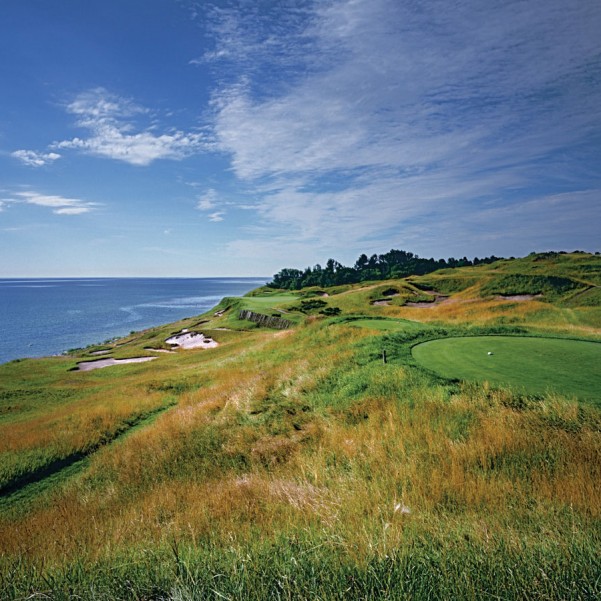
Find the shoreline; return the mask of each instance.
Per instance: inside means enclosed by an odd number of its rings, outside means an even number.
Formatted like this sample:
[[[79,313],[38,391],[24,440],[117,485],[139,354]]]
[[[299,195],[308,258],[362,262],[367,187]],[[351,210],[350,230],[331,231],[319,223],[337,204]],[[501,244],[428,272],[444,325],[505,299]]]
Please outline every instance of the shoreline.
[[[5,364],[27,360],[67,357],[71,354],[78,352],[84,352],[89,348],[100,346],[113,345],[120,340],[132,335],[141,333],[151,329],[165,327],[187,318],[192,318],[202,315],[200,314],[148,326],[140,330],[130,331],[103,341],[96,342],[80,347],[76,347],[57,353],[34,355],[9,359],[0,362],[0,367]],[[148,352],[175,353],[177,348],[184,350],[200,348],[208,349],[217,347],[218,343],[210,337],[198,332],[189,332],[185,329],[168,337],[165,341],[172,349],[161,349],[147,348]],[[92,351],[87,354],[98,359],[91,359],[82,363],[98,364],[108,361],[112,361],[111,365],[122,363],[142,362],[158,358],[156,357],[149,357],[130,359],[115,359],[103,356],[112,352],[114,348]],[[89,371],[97,367],[80,368],[81,361],[74,371]],[[218,303],[204,312],[210,312]]]
[[[0,365],[19,360],[62,356],[72,351],[108,344],[136,332],[169,324],[210,311],[225,297],[239,297],[264,284],[269,278],[242,277],[184,278],[63,278],[0,278],[0,312],[4,343],[0,351]],[[43,284],[42,280],[51,285],[37,288],[29,288],[35,284]]]

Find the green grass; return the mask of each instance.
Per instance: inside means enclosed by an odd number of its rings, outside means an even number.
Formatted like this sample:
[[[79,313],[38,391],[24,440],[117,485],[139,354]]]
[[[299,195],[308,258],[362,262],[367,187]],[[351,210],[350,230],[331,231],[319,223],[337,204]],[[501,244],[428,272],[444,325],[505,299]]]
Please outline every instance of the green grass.
[[[250,600],[379,600],[422,599],[426,600],[537,599],[587,600],[597,598],[601,591],[594,547],[571,540],[562,545],[548,544],[534,552],[499,540],[473,545],[465,532],[457,532],[457,540],[442,542],[434,536],[417,536],[409,531],[404,547],[380,557],[373,557],[362,565],[353,561],[352,554],[345,553],[334,538],[312,538],[313,533],[299,533],[269,543],[255,542],[251,553],[235,547],[220,549],[207,545],[190,551],[177,543],[143,553],[124,555],[114,562],[101,561],[91,567],[80,560],[66,569],[47,570],[43,575],[33,570],[27,573],[17,561],[6,568],[17,576],[0,584],[2,599],[22,598],[22,591],[39,590],[51,593],[39,598],[64,599],[171,599],[181,601],[203,601],[209,599]],[[500,564],[516,566],[514,570],[499,569]]]
[[[556,276],[511,274],[495,278],[485,284],[481,290],[481,294],[485,296],[490,295],[516,295],[529,294],[534,295],[541,294],[547,298],[555,298],[572,291],[580,287],[578,283],[569,278]]]
[[[421,294],[409,281],[395,280],[326,289],[328,306],[342,309],[339,318],[294,313],[295,326],[279,332],[237,319],[241,308],[272,316],[309,296],[258,290],[244,298],[227,298],[205,314],[133,334],[109,347],[114,358],[145,355],[144,346],[159,348],[170,334],[188,328],[209,333],[219,342],[218,348],[163,354],[154,362],[83,373],[67,371],[96,347],[75,351],[69,357],[15,362],[0,367],[0,475],[7,481],[74,453],[86,454],[83,460],[0,500],[0,599],[322,599],[586,600],[601,597],[601,411],[598,404],[575,400],[574,382],[581,378],[599,397],[599,343],[574,342],[573,337],[601,340],[601,308],[579,304],[589,293],[549,302],[515,303],[480,297],[481,287],[496,276],[512,273],[568,277],[592,287],[601,259],[586,255],[551,255],[430,274],[428,278],[455,297],[426,311],[396,305]],[[417,364],[411,346],[436,337],[452,345],[482,341],[470,381],[458,382],[456,374],[443,378]],[[505,364],[508,375],[528,376],[541,393],[526,396],[511,387],[482,385],[491,379],[485,369]],[[532,365],[520,345],[529,343],[561,351]],[[543,393],[562,369],[566,395]],[[389,306],[371,304],[379,297],[392,299]],[[439,342],[413,347],[426,350]],[[385,295],[393,287],[400,296]]]
[[[412,350],[414,358],[423,366],[445,377],[467,380],[487,381],[496,385],[508,385],[529,393],[542,394],[550,391],[594,401],[601,406],[601,344],[596,342],[532,337],[479,336],[440,339],[417,344]]]
[[[358,319],[347,322],[347,325],[385,332],[392,331],[418,331],[424,328],[424,325],[413,321],[397,319],[377,319],[379,318],[369,319]]]
[[[601,307],[601,287],[597,286],[584,291],[585,292],[578,292],[575,294],[564,300],[564,305],[571,307]]]
[[[243,303],[245,307],[248,306],[249,308],[253,306],[264,307],[273,307],[292,302],[298,300],[299,296],[292,294],[280,294],[276,295],[271,295],[263,297],[256,296],[243,298]]]
[[[478,283],[480,278],[474,276],[472,271],[466,272],[470,275],[463,275],[456,270],[452,269],[445,269],[426,276],[414,276],[411,280],[414,285],[420,289],[430,289],[444,295],[460,292]]]

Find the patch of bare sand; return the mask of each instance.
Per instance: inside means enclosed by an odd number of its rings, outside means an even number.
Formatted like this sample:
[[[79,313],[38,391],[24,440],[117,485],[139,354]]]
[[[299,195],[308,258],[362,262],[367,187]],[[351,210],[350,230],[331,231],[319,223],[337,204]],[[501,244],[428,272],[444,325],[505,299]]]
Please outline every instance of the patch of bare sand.
[[[182,330],[180,333],[170,337],[165,342],[173,346],[178,346],[183,349],[206,348],[214,348],[218,346],[217,342],[211,338],[203,335],[205,334],[194,332],[190,332],[186,330]]]
[[[85,362],[81,362],[77,364],[77,371],[89,371],[103,368],[115,365],[131,363],[140,363],[150,361],[158,358],[156,357],[136,357],[138,358],[120,359],[108,358]]]

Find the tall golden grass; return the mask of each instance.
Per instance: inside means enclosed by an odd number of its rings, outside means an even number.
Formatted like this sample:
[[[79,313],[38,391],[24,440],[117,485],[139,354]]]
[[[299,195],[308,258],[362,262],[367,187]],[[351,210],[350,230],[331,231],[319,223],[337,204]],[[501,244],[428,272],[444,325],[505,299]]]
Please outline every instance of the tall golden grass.
[[[109,557],[119,549],[166,544],[175,539],[192,547],[208,540],[219,546],[252,545],[253,540],[312,531],[359,562],[401,546],[409,533],[460,533],[483,544],[501,535],[517,541],[544,535],[560,543],[567,529],[598,532],[601,507],[601,424],[598,413],[555,395],[521,404],[510,392],[474,385],[458,387],[436,384],[415,369],[389,364],[357,362],[357,347],[368,340],[367,331],[343,326],[326,327],[317,322],[288,335],[258,334],[245,353],[225,348],[179,367],[170,378],[188,378],[199,368],[207,384],[181,392],[177,406],[158,417],[153,424],[96,453],[88,470],[33,505],[29,511],[0,520],[0,545],[5,554],[26,556],[32,561],[59,563],[83,557],[93,560]],[[78,412],[68,444],[79,445],[131,412],[161,402],[158,391],[141,400],[133,388],[128,398],[111,397],[110,411],[103,414],[99,398]],[[31,431],[10,437],[14,449],[25,449],[52,439],[52,424],[69,423],[70,415],[58,412],[29,424]],[[339,406],[339,385],[355,392]],[[149,371],[139,381],[150,382]]]

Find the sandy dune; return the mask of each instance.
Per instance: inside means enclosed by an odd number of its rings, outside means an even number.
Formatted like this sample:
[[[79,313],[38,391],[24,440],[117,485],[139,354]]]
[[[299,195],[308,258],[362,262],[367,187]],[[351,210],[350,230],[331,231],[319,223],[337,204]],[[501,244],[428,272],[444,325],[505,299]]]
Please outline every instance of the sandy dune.
[[[77,363],[77,370],[82,371],[90,371],[95,369],[99,369],[119,364],[147,362],[155,359],[158,357],[136,357],[138,358],[120,359],[109,358]]]

